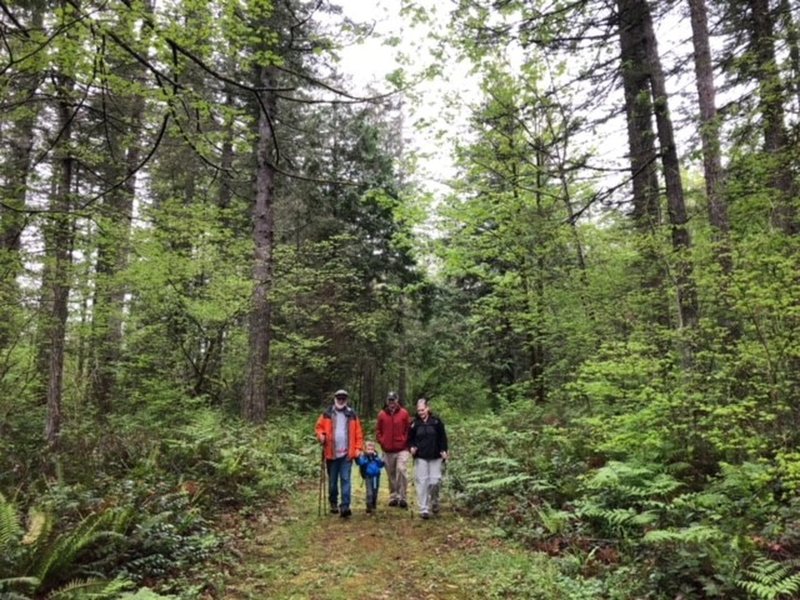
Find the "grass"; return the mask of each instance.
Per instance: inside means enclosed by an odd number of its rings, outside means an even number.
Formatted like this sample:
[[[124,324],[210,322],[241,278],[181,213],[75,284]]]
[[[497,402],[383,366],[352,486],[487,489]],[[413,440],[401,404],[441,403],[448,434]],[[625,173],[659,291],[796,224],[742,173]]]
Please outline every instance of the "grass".
[[[410,598],[443,600],[471,598],[535,598],[543,600],[558,600],[570,598],[561,585],[557,568],[548,556],[524,551],[511,543],[493,536],[490,528],[480,521],[460,516],[444,503],[442,514],[425,522],[413,511],[387,507],[387,492],[382,488],[376,515],[367,515],[363,507],[363,488],[359,485],[354,494],[353,517],[346,519],[325,513],[318,517],[317,488],[303,488],[286,498],[281,506],[251,519],[237,539],[236,550],[241,559],[228,578],[224,598],[231,600],[353,600],[383,600]]]

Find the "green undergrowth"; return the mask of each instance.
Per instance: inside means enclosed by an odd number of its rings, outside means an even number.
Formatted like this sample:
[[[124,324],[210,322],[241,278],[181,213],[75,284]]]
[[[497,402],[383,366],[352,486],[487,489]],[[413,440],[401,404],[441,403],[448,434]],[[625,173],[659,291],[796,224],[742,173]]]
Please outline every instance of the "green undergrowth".
[[[157,420],[147,413],[116,420],[107,431],[89,427],[90,423],[72,422],[66,432],[54,476],[36,481],[20,481],[0,492],[0,544],[5,548],[0,559],[0,595],[22,599],[47,597],[112,599],[131,593],[141,598],[171,597],[177,600],[222,597],[225,563],[231,560],[225,533],[220,526],[220,515],[238,511],[248,512],[275,502],[299,480],[306,479],[317,466],[315,447],[308,444],[308,423],[299,419],[278,416],[262,427],[249,426],[218,411],[200,408]]]

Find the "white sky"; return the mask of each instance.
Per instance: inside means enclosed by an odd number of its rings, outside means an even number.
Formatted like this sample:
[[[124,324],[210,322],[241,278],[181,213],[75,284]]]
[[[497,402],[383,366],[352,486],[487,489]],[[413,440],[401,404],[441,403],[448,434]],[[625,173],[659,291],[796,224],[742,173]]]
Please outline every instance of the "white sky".
[[[417,4],[424,7],[432,17],[431,23],[411,25],[400,13],[400,0],[338,0],[346,15],[358,22],[375,23],[375,35],[366,40],[362,45],[349,47],[340,51],[341,59],[340,70],[351,75],[356,86],[371,87],[373,92],[390,89],[385,77],[399,67],[398,54],[404,54],[413,62],[403,67],[411,78],[435,61],[432,55],[431,30],[445,28],[451,4],[444,0],[418,0]],[[462,132],[466,123],[466,112],[447,105],[447,94],[476,90],[474,86],[468,85],[467,64],[447,64],[448,80],[437,78],[414,85],[409,94],[404,95],[404,123],[406,148],[422,153],[423,158],[415,177],[426,190],[438,194],[447,192],[443,182],[454,175],[450,154],[451,148],[450,139]],[[393,36],[401,40],[398,46],[389,46],[384,43]]]

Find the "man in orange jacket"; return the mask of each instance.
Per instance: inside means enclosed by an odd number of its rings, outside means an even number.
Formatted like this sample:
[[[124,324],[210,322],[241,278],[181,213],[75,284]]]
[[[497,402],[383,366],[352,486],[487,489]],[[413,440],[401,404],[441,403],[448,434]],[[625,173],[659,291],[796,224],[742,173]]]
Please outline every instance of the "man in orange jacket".
[[[341,389],[334,393],[334,402],[318,418],[315,428],[316,437],[323,446],[328,476],[330,509],[331,513],[338,513],[343,519],[350,516],[352,462],[361,454],[363,446],[363,433],[360,421],[356,413],[348,404],[349,396],[346,390]],[[339,502],[339,486],[341,482],[341,502]]]

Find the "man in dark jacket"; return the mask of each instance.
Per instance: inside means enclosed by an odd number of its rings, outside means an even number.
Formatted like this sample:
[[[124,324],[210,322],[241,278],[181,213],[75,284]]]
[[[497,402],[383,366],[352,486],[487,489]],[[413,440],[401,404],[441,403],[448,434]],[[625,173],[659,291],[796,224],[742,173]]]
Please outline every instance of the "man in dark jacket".
[[[435,513],[439,513],[439,492],[442,475],[442,466],[448,455],[448,442],[444,424],[440,419],[432,414],[429,408],[427,399],[421,397],[417,402],[417,415],[411,425],[408,441],[410,453],[414,457],[415,479],[420,516],[424,519],[428,519],[431,511]]]
[[[407,467],[409,458],[408,445],[408,435],[411,421],[408,411],[400,405],[398,395],[394,392],[390,392],[387,396],[385,408],[377,416],[376,437],[384,453],[390,495],[389,506],[407,507],[406,495],[407,491]]]

